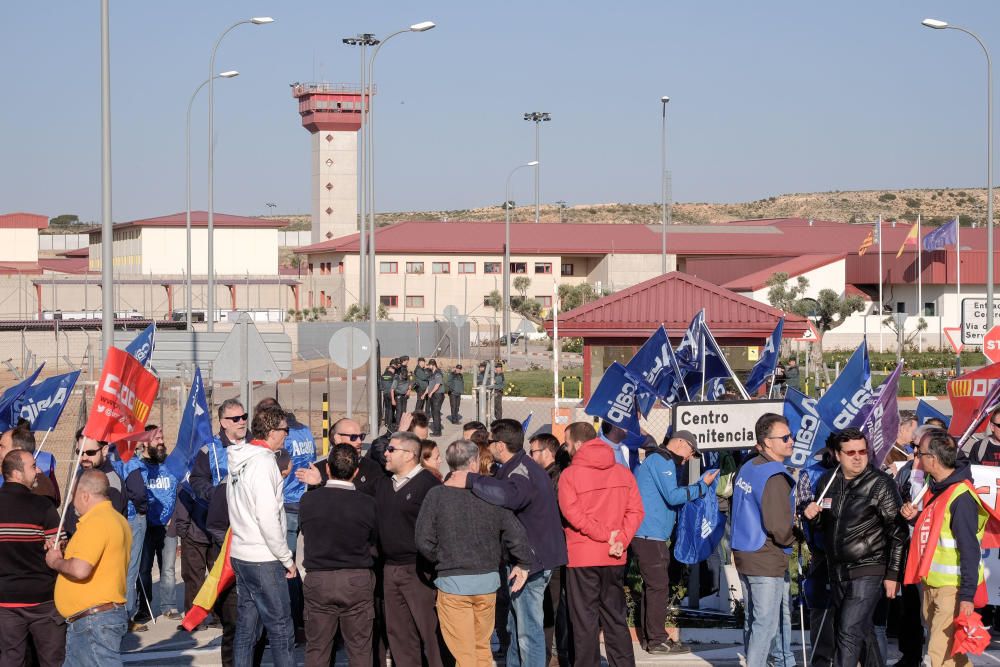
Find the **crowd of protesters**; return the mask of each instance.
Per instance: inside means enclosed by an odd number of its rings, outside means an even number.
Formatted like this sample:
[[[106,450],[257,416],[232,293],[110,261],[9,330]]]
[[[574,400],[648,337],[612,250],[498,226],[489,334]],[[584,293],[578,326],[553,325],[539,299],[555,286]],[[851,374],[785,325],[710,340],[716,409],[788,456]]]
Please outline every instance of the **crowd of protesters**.
[[[80,467],[61,533],[54,465],[42,472],[32,434],[23,424],[0,436],[0,563],[0,655],[0,665],[121,665],[120,644],[126,632],[144,632],[153,619],[178,621],[195,606],[217,559],[229,557],[236,585],[217,591],[201,627],[221,625],[223,665],[258,665],[267,652],[275,665],[295,665],[295,644],[304,644],[306,665],[327,667],[341,644],[351,665],[385,664],[387,654],[398,665],[601,665],[601,635],[606,661],[613,666],[635,664],[626,599],[626,567],[633,562],[644,583],[636,601],[636,637],[648,654],[679,655],[691,650],[666,634],[671,547],[679,510],[715,490],[716,470],[687,485],[685,465],[700,454],[697,437],[683,429],[630,448],[625,432],[609,424],[571,423],[562,441],[545,432],[527,439],[521,423],[508,419],[464,424],[462,437],[443,447],[433,440],[433,421],[421,412],[403,412],[390,430],[368,443],[360,424],[346,417],[332,425],[328,456],[320,459],[310,430],[269,398],[249,412],[234,398],[218,406],[218,435],[196,454],[189,474],[180,479],[168,461],[163,430],[151,425],[136,456],[124,462],[113,446],[76,434]],[[946,430],[903,413],[894,452],[882,470],[872,465],[866,435],[851,427],[834,433],[815,462],[792,477],[784,463],[795,443],[786,419],[768,413],[755,424],[756,445],[733,476],[730,544],[743,595],[745,661],[748,666],[792,665],[789,556],[797,540],[804,538],[812,555],[804,587],[810,603],[811,665],[870,666],[887,664],[886,625],[894,630],[903,656],[898,667],[920,665],[926,652],[933,666],[970,664],[955,648],[955,619],[985,605],[981,547],[988,513],[972,486],[970,464],[1000,464],[1000,409],[992,415],[988,433],[961,451]],[[174,600],[175,560],[180,547],[184,600]],[[930,490],[922,500],[913,496],[924,477]],[[155,596],[151,577],[154,561],[161,575]]]

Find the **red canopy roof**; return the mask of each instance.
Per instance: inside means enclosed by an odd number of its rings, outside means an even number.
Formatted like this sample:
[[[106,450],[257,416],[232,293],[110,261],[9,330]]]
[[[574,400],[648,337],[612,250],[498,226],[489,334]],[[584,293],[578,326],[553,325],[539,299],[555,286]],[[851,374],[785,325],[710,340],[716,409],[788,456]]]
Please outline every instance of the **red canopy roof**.
[[[649,280],[559,315],[559,336],[591,338],[646,338],[662,323],[673,340],[682,336],[694,315],[704,307],[707,326],[722,345],[734,339],[762,339],[770,335],[783,312],[700,279],[680,272],[673,272]],[[785,316],[784,337],[800,337],[809,327],[805,318],[790,314]],[[552,334],[552,319],[545,321],[545,330]]]

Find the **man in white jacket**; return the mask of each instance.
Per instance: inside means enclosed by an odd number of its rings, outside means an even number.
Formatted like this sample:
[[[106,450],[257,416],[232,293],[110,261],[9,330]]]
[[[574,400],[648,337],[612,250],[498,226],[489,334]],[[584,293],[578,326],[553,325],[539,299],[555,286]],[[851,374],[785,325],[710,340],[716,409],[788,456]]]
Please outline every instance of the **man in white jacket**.
[[[288,429],[285,413],[276,407],[267,407],[256,413],[251,424],[252,440],[244,444],[231,445],[227,448],[229,480],[226,490],[231,530],[230,558],[236,577],[238,593],[238,616],[233,657],[234,665],[253,665],[253,648],[263,629],[267,631],[273,663],[277,666],[294,665],[294,648],[295,642],[288,588],[284,580],[296,576],[295,561],[286,541],[286,520],[283,504],[283,481],[273,454],[282,449]]]

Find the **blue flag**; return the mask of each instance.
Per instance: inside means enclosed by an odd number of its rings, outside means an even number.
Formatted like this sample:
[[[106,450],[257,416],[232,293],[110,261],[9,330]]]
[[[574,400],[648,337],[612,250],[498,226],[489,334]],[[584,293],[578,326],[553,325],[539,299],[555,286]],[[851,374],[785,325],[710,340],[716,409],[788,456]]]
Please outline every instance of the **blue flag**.
[[[55,428],[78,379],[81,371],[77,370],[63,375],[55,376],[27,389],[14,403],[14,410],[18,416],[31,422],[31,431],[47,431]]]
[[[925,424],[928,419],[933,418],[942,420],[945,424],[946,429],[950,424],[950,417],[935,408],[929,403],[921,399],[918,403],[916,414],[919,426]]]
[[[139,333],[125,349],[126,352],[132,356],[145,367],[149,367],[154,348],[155,340],[155,323],[149,325],[146,329]]]
[[[923,240],[923,247],[924,251],[930,252],[944,248],[949,245],[957,245],[957,233],[958,220],[957,218],[939,227],[925,236]]]
[[[701,367],[697,373],[690,373],[684,378],[689,394],[693,396],[696,392],[700,393],[702,384],[705,384],[705,400],[718,400],[723,397],[725,392],[724,381],[731,378],[734,383],[738,383],[737,379],[733,378],[725,361],[724,355],[707,326],[702,321],[702,344]]]
[[[19,400],[30,387],[44,366],[44,361],[31,375],[20,382],[7,389],[0,397],[0,432],[6,431],[16,426],[19,416],[16,407]]]
[[[755,393],[765,382],[768,378],[774,375],[778,361],[784,321],[783,316],[778,322],[771,336],[766,340],[763,353],[752,369],[745,384],[746,391],[751,394]]]
[[[901,361],[890,375],[874,392],[863,412],[859,416],[854,425],[858,427],[867,438],[871,452],[871,464],[877,468],[881,468],[887,456],[895,444],[899,428],[898,400],[897,396],[899,379],[903,365]]]
[[[640,381],[618,362],[613,362],[605,372],[587,404],[585,414],[598,417],[633,434],[640,434],[636,395],[639,388]]]
[[[533,412],[529,412],[529,414],[526,419],[522,423],[522,432],[527,433],[533,414]]]
[[[192,385],[186,403],[178,433],[176,445],[163,465],[178,479],[184,479],[189,472],[194,459],[201,447],[211,443],[214,439],[200,368],[196,365]]]
[[[666,404],[670,405],[678,401],[674,390],[676,361],[673,357],[673,351],[665,329],[661,325],[642,346],[625,367],[631,374],[642,379],[651,391],[639,391],[639,411],[645,417],[649,412],[658,397]]]
[[[858,424],[859,415],[867,404],[872,394],[870,365],[866,341],[864,339],[844,367],[840,375],[819,400],[818,404],[820,417],[832,430],[840,430]]]
[[[689,400],[700,391],[703,349],[704,351],[704,308],[695,315],[677,347],[674,357],[675,370],[674,385],[672,391],[675,396]]]
[[[799,469],[814,463],[814,457],[824,446],[832,430],[823,421],[820,416],[817,399],[811,398],[792,388],[788,388],[784,401],[783,413],[788,422],[789,428],[795,439],[793,452],[785,464]]]

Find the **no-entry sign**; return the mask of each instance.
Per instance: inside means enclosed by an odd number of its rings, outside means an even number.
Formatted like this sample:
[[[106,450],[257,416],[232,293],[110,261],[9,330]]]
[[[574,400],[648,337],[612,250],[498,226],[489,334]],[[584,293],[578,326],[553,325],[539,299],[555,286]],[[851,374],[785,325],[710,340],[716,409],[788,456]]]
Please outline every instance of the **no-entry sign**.
[[[758,419],[766,413],[783,414],[783,401],[776,400],[766,401],[726,401],[695,403],[679,403],[673,406],[673,424],[675,430],[688,430],[696,436],[701,450],[740,448],[754,447],[756,441],[754,427]]]

